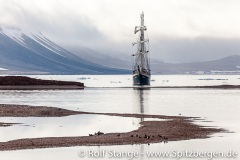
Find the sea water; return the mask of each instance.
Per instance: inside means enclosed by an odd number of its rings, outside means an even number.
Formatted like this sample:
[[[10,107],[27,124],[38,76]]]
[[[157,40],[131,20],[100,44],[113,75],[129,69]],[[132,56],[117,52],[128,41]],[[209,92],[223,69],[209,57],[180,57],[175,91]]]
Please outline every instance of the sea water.
[[[194,122],[201,125],[227,129],[230,133],[220,133],[211,135],[211,138],[180,141],[147,145],[99,146],[85,147],[87,146],[42,149],[11,151],[1,151],[0,154],[1,159],[21,159],[25,160],[36,159],[46,159],[44,160],[62,159],[131,159],[131,157],[125,155],[130,155],[136,152],[140,155],[136,157],[132,157],[132,159],[160,159],[156,156],[150,157],[149,152],[170,152],[171,157],[162,159],[228,159],[226,155],[234,156],[232,152],[240,153],[240,128],[239,124],[240,120],[240,89],[195,89],[163,88],[153,88],[146,90],[139,90],[131,88],[132,84],[131,75],[83,75],[66,76],[58,75],[33,75],[29,77],[45,79],[51,79],[83,82],[86,87],[84,90],[34,90],[30,91],[24,90],[20,91],[12,90],[6,91],[0,89],[0,104],[17,104],[37,106],[48,106],[64,108],[71,110],[106,113],[130,113],[153,114],[175,116],[187,116],[200,117],[201,120]],[[42,118],[30,117],[21,118],[11,117],[1,117],[0,122],[17,123],[21,124],[8,127],[0,127],[0,141],[5,141],[22,138],[73,136],[84,136],[97,131],[110,132],[127,132],[135,129],[139,127],[139,122],[147,119],[143,119],[123,117],[112,117],[101,115],[73,115],[75,116]],[[233,85],[240,85],[240,76],[236,75],[190,75],[186,76],[180,75],[152,75],[151,86],[157,87],[162,86],[195,86],[218,85],[226,84]],[[186,157],[185,152],[192,152],[195,157]],[[116,153],[115,157],[110,157],[114,151]],[[207,153],[201,158],[201,152]],[[226,154],[224,158],[218,152]],[[90,152],[96,153],[91,156]],[[102,155],[103,151],[107,154]],[[239,155],[238,157],[234,159],[240,159]]]

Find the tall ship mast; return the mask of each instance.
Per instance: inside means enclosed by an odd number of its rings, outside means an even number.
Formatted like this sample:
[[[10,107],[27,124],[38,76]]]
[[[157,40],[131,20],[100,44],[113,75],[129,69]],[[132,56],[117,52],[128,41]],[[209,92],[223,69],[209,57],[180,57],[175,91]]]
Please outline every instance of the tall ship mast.
[[[146,39],[144,34],[147,29],[147,28],[144,24],[144,14],[143,12],[140,14],[141,22],[140,26],[136,26],[135,29],[134,34],[139,33],[139,36],[137,42],[134,42],[133,45],[137,45],[137,49],[136,53],[132,54],[133,60],[133,85],[137,86],[138,85],[142,86],[143,85],[150,85],[150,79],[151,75],[150,70],[150,64],[148,56],[148,51],[149,53],[148,47],[149,39]]]

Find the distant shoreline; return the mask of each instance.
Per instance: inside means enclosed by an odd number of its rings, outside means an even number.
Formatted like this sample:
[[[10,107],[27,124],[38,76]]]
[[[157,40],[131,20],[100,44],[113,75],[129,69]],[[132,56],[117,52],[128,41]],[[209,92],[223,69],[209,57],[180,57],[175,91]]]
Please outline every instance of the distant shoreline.
[[[239,88],[240,90],[240,85],[212,85],[210,86],[168,86],[164,87],[166,86],[162,86],[150,87],[153,88],[205,88],[220,89],[237,89]]]
[[[20,85],[12,86],[6,85],[8,86],[1,86],[0,84],[0,90],[71,90],[89,88],[124,88],[143,89],[149,89],[153,88],[168,89],[240,89],[240,85],[222,85],[204,86],[141,86],[123,87],[89,87],[85,86],[69,85]]]
[[[144,121],[140,122],[141,126],[136,130],[128,132],[110,133],[102,133],[98,135],[94,135],[93,133],[88,133],[92,135],[73,137],[56,137],[34,138],[29,138],[13,140],[5,142],[0,142],[0,151],[9,150],[29,149],[42,148],[67,147],[76,146],[88,146],[111,145],[122,145],[143,144],[158,143],[162,142],[186,140],[195,139],[200,139],[209,138],[212,134],[220,132],[225,132],[225,130],[213,127],[200,126],[194,123],[194,121],[200,118],[196,117],[172,116],[156,115],[132,114],[106,113],[83,112],[75,111],[52,107],[46,107],[42,106],[38,107],[22,105],[14,105],[0,104],[0,117],[59,117],[73,115],[89,114],[93,114],[111,116],[127,117],[142,118],[149,118],[164,119],[164,121],[154,120],[148,121]],[[6,124],[5,125],[3,121],[1,124],[6,127],[19,124]],[[96,127],[96,132],[98,131]],[[108,118],[111,120],[111,117]]]
[[[195,89],[193,88],[198,89],[205,89],[203,88],[208,89],[240,89],[240,85],[210,85],[212,86],[208,85],[210,86],[138,86],[122,87],[87,87],[86,85],[86,88],[126,88],[141,89],[148,89],[155,88],[170,89]]]

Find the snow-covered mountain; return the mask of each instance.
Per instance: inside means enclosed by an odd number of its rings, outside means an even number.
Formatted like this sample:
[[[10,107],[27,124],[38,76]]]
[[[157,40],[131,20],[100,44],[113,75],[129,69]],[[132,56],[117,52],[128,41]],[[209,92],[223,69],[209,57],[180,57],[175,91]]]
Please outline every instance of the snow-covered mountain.
[[[17,74],[21,73],[24,74],[120,74],[131,73],[131,71],[123,69],[115,69],[118,68],[131,68],[129,60],[120,60],[114,57],[104,55],[93,50],[84,48],[81,50],[77,50],[78,56],[64,49],[50,40],[41,33],[35,34],[23,32],[19,29],[0,26],[0,74],[8,73]],[[208,74],[217,73],[231,74],[240,73],[240,55],[236,55],[223,58],[218,60],[205,62],[183,63],[167,63],[157,60],[151,59],[151,69],[153,74],[196,74],[201,73]]]
[[[17,73],[35,73],[58,74],[118,74],[131,73],[127,70],[117,69],[97,64],[81,58],[64,49],[47,38],[43,34],[23,33],[20,29],[0,26],[0,72]]]

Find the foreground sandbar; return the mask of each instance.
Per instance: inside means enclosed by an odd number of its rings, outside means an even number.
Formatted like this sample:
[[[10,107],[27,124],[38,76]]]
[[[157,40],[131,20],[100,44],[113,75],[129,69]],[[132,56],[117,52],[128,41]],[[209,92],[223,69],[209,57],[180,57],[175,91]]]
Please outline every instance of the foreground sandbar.
[[[225,131],[222,129],[215,128],[197,125],[198,124],[193,123],[197,118],[192,117],[174,116],[153,115],[131,114],[105,113],[98,113],[84,112],[72,111],[59,108],[49,107],[38,107],[18,105],[0,105],[0,116],[15,117],[26,117],[30,116],[43,117],[55,117],[72,115],[81,114],[95,114],[113,116],[119,116],[141,118],[149,118],[166,119],[163,121],[154,120],[150,121],[144,121],[140,123],[141,125],[138,129],[130,132],[120,133],[107,133],[99,135],[88,136],[70,137],[58,137],[36,138],[30,138],[14,140],[6,142],[0,142],[0,150],[14,150],[23,149],[46,148],[59,147],[82,146],[109,145],[118,145],[141,144],[146,144],[163,142],[183,140],[196,139],[209,138],[212,134]]]

